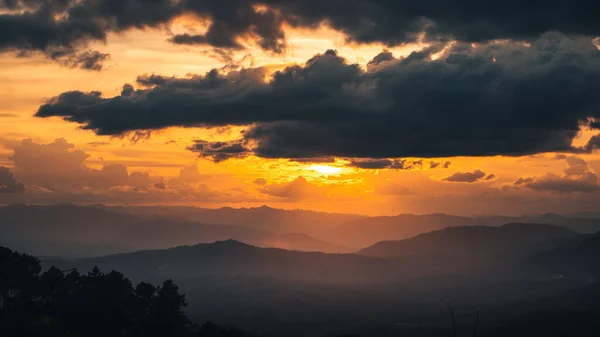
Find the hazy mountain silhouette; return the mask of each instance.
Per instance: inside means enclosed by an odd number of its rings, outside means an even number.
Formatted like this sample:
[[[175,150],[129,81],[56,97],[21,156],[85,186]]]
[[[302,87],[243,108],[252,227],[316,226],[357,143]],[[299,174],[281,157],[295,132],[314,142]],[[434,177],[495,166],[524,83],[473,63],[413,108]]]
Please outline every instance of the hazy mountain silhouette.
[[[556,245],[564,247],[582,238],[585,243],[590,235],[581,235],[561,227],[533,224],[512,224],[501,227],[482,227],[450,228],[404,241],[409,243],[422,242],[423,248],[414,246],[419,254],[392,259],[349,254],[330,254],[290,251],[272,248],[260,248],[232,240],[160,250],[144,251],[71,261],[45,261],[66,269],[75,268],[83,273],[98,265],[101,270],[120,270],[134,281],[155,282],[169,276],[179,285],[189,301],[188,311],[191,318],[198,321],[228,322],[268,336],[334,336],[347,332],[368,336],[429,336],[450,333],[449,320],[446,304],[452,303],[460,314],[458,318],[459,331],[470,331],[472,327],[471,315],[478,309],[488,315],[481,325],[481,335],[493,335],[493,331],[502,331],[503,324],[519,318],[513,304],[533,300],[531,310],[522,314],[536,313],[544,308],[534,304],[542,298],[556,298],[546,304],[559,300],[561,295],[585,284],[579,279],[539,278],[539,271],[524,270],[511,249],[528,254]],[[480,254],[484,263],[476,265],[465,254]],[[515,263],[501,263],[505,256],[511,256]],[[439,237],[445,237],[447,242],[436,246]],[[526,336],[513,330],[511,336]],[[531,243],[532,250],[526,249],[527,243]]]
[[[567,239],[579,236],[577,232],[563,227],[540,224],[508,224],[498,227],[477,226],[451,227],[436,231],[419,235],[415,237],[399,241],[383,241],[359,251],[358,254],[367,256],[390,257],[425,256],[431,255],[448,256],[459,256],[463,258],[489,258],[496,256],[503,258],[523,256],[529,253],[538,252],[543,249],[549,249],[560,245],[562,239]]]
[[[291,234],[274,235],[263,239],[256,243],[261,247],[269,247],[310,252],[337,253],[348,253],[353,251],[353,249],[319,240],[305,234],[299,233],[289,233]],[[253,243],[252,241],[244,241],[246,242]]]
[[[471,218],[442,214],[414,215],[409,214],[388,217],[374,217],[354,220],[344,223],[322,236],[326,241],[355,248],[365,248],[380,241],[399,240],[406,239],[417,235],[450,227],[467,226],[500,226],[510,223],[532,223],[545,224],[565,227],[581,233],[592,233],[600,231],[600,219],[561,216],[557,214],[547,214],[536,216],[513,217],[507,216],[491,216]]]
[[[576,213],[572,213],[566,214],[566,216],[574,218],[581,218],[596,219],[600,219],[600,212],[578,212]]]
[[[169,249],[142,251],[81,260],[64,267],[75,266],[86,270],[93,266],[98,266],[104,269],[122,270],[133,276],[156,275],[170,275],[175,278],[182,277],[193,277],[204,274],[231,276],[231,275],[246,276],[275,277],[281,279],[306,280],[324,282],[334,281],[345,282],[355,282],[369,280],[376,280],[391,276],[383,265],[392,265],[388,261],[349,254],[328,254],[317,252],[308,252],[292,251],[275,248],[261,248],[233,240],[226,240],[213,243],[190,246],[181,246]]]
[[[600,269],[597,268],[600,266],[600,233],[590,235],[586,235],[574,238],[557,248],[551,251],[541,252],[527,260],[529,266],[533,266],[536,270],[545,272],[555,277],[589,277],[597,279],[600,275]]]
[[[406,239],[420,234],[454,226],[468,226],[473,224],[473,220],[470,218],[440,214],[421,215],[403,214],[404,215],[374,217],[349,221],[338,226],[338,227],[323,236],[328,241],[356,248],[363,248],[384,240],[395,240]]]
[[[259,230],[265,230],[276,234],[299,233],[314,235],[326,232],[347,221],[363,217],[357,215],[328,213],[300,210],[287,210],[277,209],[265,206],[254,208],[237,208],[226,207],[215,209],[209,209],[186,206],[114,206],[95,205],[91,207],[127,214],[150,216],[162,216],[183,219],[189,221],[213,224],[220,224],[244,226]]]
[[[136,215],[107,211],[111,208],[84,207],[71,205],[40,206],[12,205],[0,208],[0,244],[45,256],[51,255],[60,256],[95,256],[146,249],[158,249],[190,244],[207,243],[222,240],[233,239],[264,247],[278,247],[292,250],[334,252],[348,252],[347,248],[314,239],[304,234],[285,235],[276,234],[243,226],[229,225],[215,225],[189,221],[157,215]]]
[[[118,240],[120,233],[131,231],[144,220],[131,215],[118,214],[99,209],[95,209],[70,205],[53,205],[49,206],[35,205],[11,205],[0,208],[0,244],[32,253],[38,255],[55,255],[68,256],[105,254],[136,249],[134,242]]]

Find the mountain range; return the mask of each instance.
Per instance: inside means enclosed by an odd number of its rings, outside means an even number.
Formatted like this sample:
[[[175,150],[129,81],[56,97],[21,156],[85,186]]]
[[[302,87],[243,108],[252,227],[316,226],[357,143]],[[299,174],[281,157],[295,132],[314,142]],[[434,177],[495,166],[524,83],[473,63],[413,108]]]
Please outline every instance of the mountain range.
[[[69,204],[53,205],[21,205],[0,206],[0,243],[38,255],[71,256],[95,256],[146,249],[157,249],[232,239],[261,247],[270,247],[304,251],[317,251],[329,253],[345,253],[357,251],[381,241],[390,241],[407,239],[421,234],[453,227],[477,226],[496,227],[511,223],[532,223],[559,226],[581,233],[591,233],[600,231],[600,218],[581,218],[581,214],[569,215],[548,214],[522,217],[492,216],[471,218],[444,214],[413,215],[405,214],[389,217],[364,217],[348,214],[333,214],[299,210],[281,210],[268,207],[234,209],[234,208],[209,209],[174,206],[107,206],[103,205],[77,206]]]
[[[153,281],[168,278],[174,279],[188,296],[190,316],[200,321],[231,322],[267,336],[305,336],[309,333],[319,336],[330,336],[346,331],[359,331],[366,336],[388,336],[399,335],[424,336],[439,335],[448,329],[446,305],[450,302],[459,314],[457,324],[459,331],[469,331],[471,322],[464,321],[462,317],[477,310],[488,316],[480,325],[482,335],[501,336],[498,331],[510,336],[530,336],[533,328],[524,325],[523,317],[536,317],[553,305],[567,303],[566,297],[585,292],[591,300],[598,295],[596,266],[600,263],[599,234],[579,234],[574,231],[556,226],[535,224],[510,224],[497,227],[453,227],[424,234],[405,240],[382,242],[353,254],[330,254],[257,247],[233,240],[75,260],[45,259],[45,266],[56,265],[63,269],[75,268],[84,273],[97,265],[102,270],[119,270],[137,281]],[[584,315],[594,312],[595,305],[587,300],[582,308]],[[564,318],[576,323],[575,316],[565,312]],[[581,328],[589,328],[593,321],[585,320]],[[472,256],[476,256],[483,263],[475,264]],[[411,325],[400,324],[399,317]],[[545,324],[544,331],[552,330]]]

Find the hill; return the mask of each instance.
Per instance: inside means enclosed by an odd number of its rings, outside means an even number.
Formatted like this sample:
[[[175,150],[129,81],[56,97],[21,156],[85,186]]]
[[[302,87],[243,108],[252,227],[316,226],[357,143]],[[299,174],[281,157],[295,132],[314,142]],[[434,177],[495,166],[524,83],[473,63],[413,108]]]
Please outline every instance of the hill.
[[[597,233],[576,238],[553,250],[539,253],[527,260],[527,266],[533,269],[547,274],[554,277],[566,278],[568,277],[575,278],[580,277],[594,279],[600,278],[600,270],[597,268],[600,264],[600,233]]]
[[[452,227],[419,235],[415,237],[398,241],[383,241],[361,250],[357,254],[366,256],[387,257],[430,256],[453,256],[470,259],[479,258],[491,258],[495,256],[503,258],[523,256],[527,254],[550,248],[561,243],[565,239],[570,239],[580,235],[576,232],[563,227],[539,224],[508,224],[498,227],[476,226]]]
[[[357,215],[316,212],[304,210],[289,210],[277,209],[265,206],[254,208],[237,208],[226,207],[215,209],[210,209],[187,206],[114,206],[92,205],[92,207],[118,213],[152,217],[159,216],[179,219],[194,222],[199,222],[218,225],[234,225],[248,227],[258,230],[264,230],[276,234],[302,233],[314,236],[329,231],[342,223],[363,217]]]
[[[494,227],[512,223],[531,223],[544,224],[564,227],[582,233],[592,233],[600,231],[600,219],[562,216],[557,214],[547,214],[536,216],[513,217],[509,216],[493,216],[469,218],[444,214],[436,214],[418,215],[404,214],[399,216],[357,219],[344,223],[322,236],[324,240],[341,245],[357,248],[367,247],[381,241],[396,240],[403,240],[417,235],[450,227],[469,226],[485,226]]]
[[[96,256],[147,249],[162,249],[177,246],[233,239],[264,247],[275,247],[303,251],[348,252],[347,248],[321,241],[304,234],[276,234],[243,226],[221,224],[216,225],[165,217],[160,215],[136,215],[112,212],[107,208],[86,207],[70,205],[39,206],[35,205],[13,205],[0,208],[0,244],[42,256],[56,256],[75,257]]]
[[[330,242],[356,248],[361,248],[369,246],[377,242],[385,240],[399,240],[409,238],[424,233],[455,226],[470,226],[474,221],[470,218],[440,214],[421,215],[403,214],[404,215],[374,217],[349,221],[342,224],[333,230],[324,235],[324,239]]]

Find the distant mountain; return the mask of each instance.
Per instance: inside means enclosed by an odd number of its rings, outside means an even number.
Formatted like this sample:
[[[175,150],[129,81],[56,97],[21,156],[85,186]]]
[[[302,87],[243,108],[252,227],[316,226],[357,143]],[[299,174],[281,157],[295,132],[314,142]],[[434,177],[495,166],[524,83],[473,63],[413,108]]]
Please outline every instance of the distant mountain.
[[[430,336],[442,335],[449,331],[449,319],[446,305],[451,302],[460,318],[456,324],[470,334],[472,327],[472,315],[477,309],[482,311],[481,335],[490,335],[484,331],[492,319],[502,325],[510,316],[510,311],[494,311],[494,307],[508,305],[517,301],[534,300],[559,294],[579,286],[580,282],[566,283],[561,280],[544,280],[526,273],[512,271],[518,262],[499,265],[497,255],[487,255],[488,259],[477,268],[467,259],[454,256],[449,258],[417,255],[394,259],[347,254],[332,254],[301,252],[270,248],[260,248],[231,240],[213,243],[178,247],[165,250],[144,251],[71,261],[57,260],[46,261],[45,265],[55,264],[61,269],[77,268],[82,274],[96,266],[105,271],[119,270],[136,282],[173,279],[186,295],[190,305],[186,310],[192,318],[203,321],[207,319],[244,326],[265,336],[335,336],[334,331],[360,332],[360,335],[371,336],[374,328],[380,327],[390,332],[380,336]],[[503,228],[484,228],[483,231],[494,230],[523,233],[521,226],[530,226],[532,234],[523,234],[532,242],[549,238],[568,236],[565,241],[574,233],[566,229],[535,225],[510,225]],[[510,241],[515,237],[498,235],[496,241]],[[435,326],[435,333],[421,329]],[[457,242],[453,248],[461,254],[460,246]],[[445,231],[463,230],[463,228],[450,228]],[[468,241],[479,239],[477,234]],[[475,228],[476,233],[483,228]]]
[[[256,243],[259,247],[269,247],[290,250],[294,250],[310,252],[337,253],[349,253],[353,251],[353,249],[318,240],[305,234],[297,233],[292,233],[290,234],[274,235],[264,239]]]
[[[272,208],[265,206],[254,208],[235,208],[227,207],[216,209],[209,209],[186,206],[114,206],[92,205],[92,207],[113,212],[143,216],[158,216],[174,218],[195,222],[243,226],[258,230],[265,230],[276,234],[303,233],[310,235],[317,235],[329,231],[342,223],[363,217],[357,215],[347,214],[326,213],[302,210],[285,210]]]
[[[302,252],[271,248],[261,248],[233,240],[227,240],[208,244],[200,244],[192,246],[182,246],[164,250],[141,251],[80,260],[67,266],[88,270],[95,266],[105,270],[119,270],[140,279],[159,276],[177,279],[184,279],[208,275],[257,277],[266,278],[270,277],[300,281],[331,282],[355,282],[369,280],[380,280],[390,278],[389,269],[381,266],[393,264],[387,261],[349,254],[326,254],[318,252]]]
[[[474,218],[476,225],[496,226],[508,223],[536,223],[547,224],[565,227],[581,233],[594,233],[600,231],[600,218],[593,217],[591,212],[587,214],[591,217],[585,217],[569,215],[566,216],[553,213],[542,214],[544,215],[534,216],[513,217],[501,216],[495,216]]]
[[[551,251],[539,253],[527,260],[528,265],[539,271],[545,272],[557,277],[566,277],[570,276],[575,277],[585,277],[600,278],[600,269],[597,267],[600,266],[600,233],[595,234],[585,235],[571,240],[559,247]]]
[[[577,212],[579,213],[574,213],[566,214],[567,217],[578,218],[579,218],[600,219],[600,212]]]
[[[469,226],[488,226],[493,227],[511,223],[534,223],[561,226],[582,233],[594,233],[600,231],[600,219],[561,216],[557,214],[546,214],[538,216],[513,217],[507,216],[489,216],[472,218],[441,214],[416,215],[404,214],[390,217],[374,217],[354,220],[344,223],[321,237],[325,240],[341,245],[357,248],[364,248],[381,241],[406,239],[421,234],[450,227]]]
[[[457,227],[452,227],[428,233],[422,234],[412,238],[398,241],[381,241],[356,253],[364,256],[387,257],[433,256],[454,256],[468,259],[483,258],[488,259],[494,257],[504,258],[522,256],[553,248],[561,244],[562,240],[578,237],[579,233],[563,227],[539,224],[508,224],[498,227],[475,226]]]
[[[33,205],[12,205],[0,208],[0,244],[5,246],[43,256],[60,256],[73,257],[96,256],[147,249],[161,249],[184,245],[214,242],[220,240],[233,239],[263,247],[276,247],[299,251],[348,252],[347,248],[314,239],[304,234],[274,234],[267,231],[253,229],[248,227],[232,225],[215,225],[170,218],[159,215],[136,215],[107,211],[112,208],[85,207],[70,205],[39,206]]]
[[[377,242],[387,240],[397,240],[406,239],[420,234],[442,229],[447,227],[464,226],[472,225],[473,220],[470,218],[440,214],[421,215],[403,214],[404,215],[373,217],[369,218],[352,220],[342,224],[322,237],[326,240],[338,244],[356,248],[361,248],[369,246]]]
[[[138,217],[110,212],[104,210],[68,205],[39,206],[35,205],[11,205],[0,208],[0,244],[13,248],[39,255],[59,255],[74,256],[81,255],[85,256],[135,250],[136,246],[129,242],[124,242],[118,239],[120,233],[134,230],[142,221]]]

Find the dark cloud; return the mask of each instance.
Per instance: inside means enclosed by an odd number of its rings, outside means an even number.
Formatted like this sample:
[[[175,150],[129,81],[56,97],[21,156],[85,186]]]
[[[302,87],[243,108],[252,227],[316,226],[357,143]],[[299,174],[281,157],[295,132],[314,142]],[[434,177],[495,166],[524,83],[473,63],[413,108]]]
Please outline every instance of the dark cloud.
[[[354,160],[349,163],[348,166],[357,168],[366,169],[385,169],[389,168],[398,169],[405,169],[405,161],[401,160],[383,159],[365,159],[363,160]]]
[[[202,140],[196,140],[194,145],[189,148],[194,152],[198,152],[202,158],[209,158],[215,162],[219,162],[234,158],[242,158],[247,156],[251,152],[242,141],[216,142],[209,142]]]
[[[479,181],[485,178],[486,177],[486,173],[480,170],[476,170],[472,172],[458,172],[444,179],[443,180],[443,181],[450,182],[458,182],[471,183]],[[491,180],[486,178],[485,180]],[[488,176],[489,177],[493,175]]]
[[[407,170],[420,169],[424,168],[424,160],[394,159],[385,159],[351,159],[349,164],[346,166],[353,167],[363,169],[384,169]],[[433,161],[429,161],[429,169],[434,169],[440,167],[448,168],[449,162],[444,163]]]
[[[275,0],[266,2],[266,4],[276,3],[297,19],[292,22],[299,26],[316,25],[324,19],[332,27],[348,34],[350,40],[360,42],[381,42],[391,45],[418,40],[422,31],[426,34],[425,39],[433,40],[442,39],[456,39],[466,41],[483,41],[493,39],[525,39],[537,36],[548,31],[559,31],[567,33],[597,36],[600,29],[600,25],[593,14],[600,10],[600,4],[592,0],[578,0],[574,1],[560,0],[539,3],[514,0],[481,3],[465,0],[442,1],[438,0],[410,1],[384,0],[328,0],[315,2]]]
[[[84,7],[73,5],[76,1],[62,0],[48,0],[46,1],[15,1],[5,2],[0,8],[9,11],[0,14],[0,52],[15,51],[21,56],[26,56],[32,53],[41,52],[50,58],[68,66],[96,70],[102,68],[100,64],[107,56],[96,51],[79,52],[91,40],[106,41],[107,22],[102,23],[98,20],[94,20],[94,14]]]
[[[592,152],[596,150],[600,149],[600,135],[596,135],[590,138],[590,139],[585,146],[583,150],[583,152]],[[598,124],[593,124],[591,125],[595,128],[600,129],[600,125]]]
[[[236,49],[244,49],[244,47],[238,40],[245,37],[253,38],[259,47],[277,53],[284,53],[286,46],[285,34],[282,29],[283,18],[275,11],[271,9],[259,11],[252,7],[251,2],[239,1],[228,1],[236,2],[237,8],[229,8],[225,7],[219,8],[219,4],[205,4],[188,2],[191,11],[196,12],[200,11],[211,18],[212,22],[205,34],[190,34],[186,33],[173,36],[170,41],[177,44],[192,45],[209,45],[217,48]]]
[[[100,71],[103,67],[103,62],[110,58],[110,54],[101,53],[97,51],[90,51],[92,50],[84,52],[69,56],[69,57],[61,61],[64,65],[70,67],[75,68],[79,68],[89,70]]]
[[[263,186],[267,184],[267,180],[263,178],[258,178],[254,180],[253,183],[260,186]]]
[[[515,181],[514,185],[526,187],[538,191],[548,191],[557,193],[566,194],[577,192],[590,193],[600,190],[600,181],[596,173],[590,170],[586,161],[581,158],[572,156],[560,157],[566,161],[568,165],[563,174],[548,173],[542,176],[534,177],[523,177]]]
[[[600,52],[589,38],[575,39],[556,34],[549,34],[527,46],[521,43],[503,42],[475,45],[455,43],[434,60],[430,57],[436,48],[391,61],[385,66],[368,72],[340,57],[332,50],[308,60],[306,64],[286,68],[265,81],[265,68],[252,68],[224,73],[214,70],[206,74],[181,78],[146,76],[137,79],[147,88],[133,91],[128,89],[127,94],[106,99],[98,92],[67,92],[53,98],[39,108],[36,117],[60,116],[102,135],[113,135],[134,130],[157,129],[172,126],[193,126],[220,127],[230,125],[248,125],[239,142],[252,145],[253,154],[270,158],[313,158],[317,157],[378,158],[475,156],[506,155],[514,156],[548,152],[590,152],[596,147],[594,141],[581,148],[570,146],[581,126],[600,115]]]
[[[600,4],[592,0],[558,0],[541,3],[526,3],[516,0],[489,2],[484,5],[466,0],[441,1],[437,0],[410,1],[384,0],[332,0],[310,1],[288,0],[210,0],[206,1],[184,0],[177,1],[167,0],[56,0],[34,1],[5,0],[0,3],[0,10],[6,13],[0,15],[0,51],[14,50],[24,54],[35,51],[51,56],[56,53],[71,54],[79,50],[91,41],[106,41],[107,33],[138,29],[168,27],[175,18],[185,14],[193,14],[209,24],[205,33],[199,34],[192,32],[173,36],[170,41],[180,44],[200,44],[220,48],[243,48],[242,42],[248,41],[275,53],[284,53],[287,43],[283,28],[284,24],[299,28],[315,28],[324,23],[348,35],[348,40],[361,43],[381,42],[386,45],[395,45],[423,40],[428,41],[441,41],[456,40],[468,42],[482,42],[501,39],[529,40],[551,31],[594,37],[600,35],[600,24],[594,14],[600,11]]]
[[[9,168],[0,165],[0,193],[20,193],[25,191],[26,189],[25,185],[21,182],[17,180],[12,172]]]
[[[430,162],[430,169],[442,168],[446,169],[450,167],[451,163],[450,161],[441,162],[431,161]]]
[[[485,179],[486,181],[493,180],[497,177],[496,176],[495,174],[489,174],[489,175],[485,177]]]

